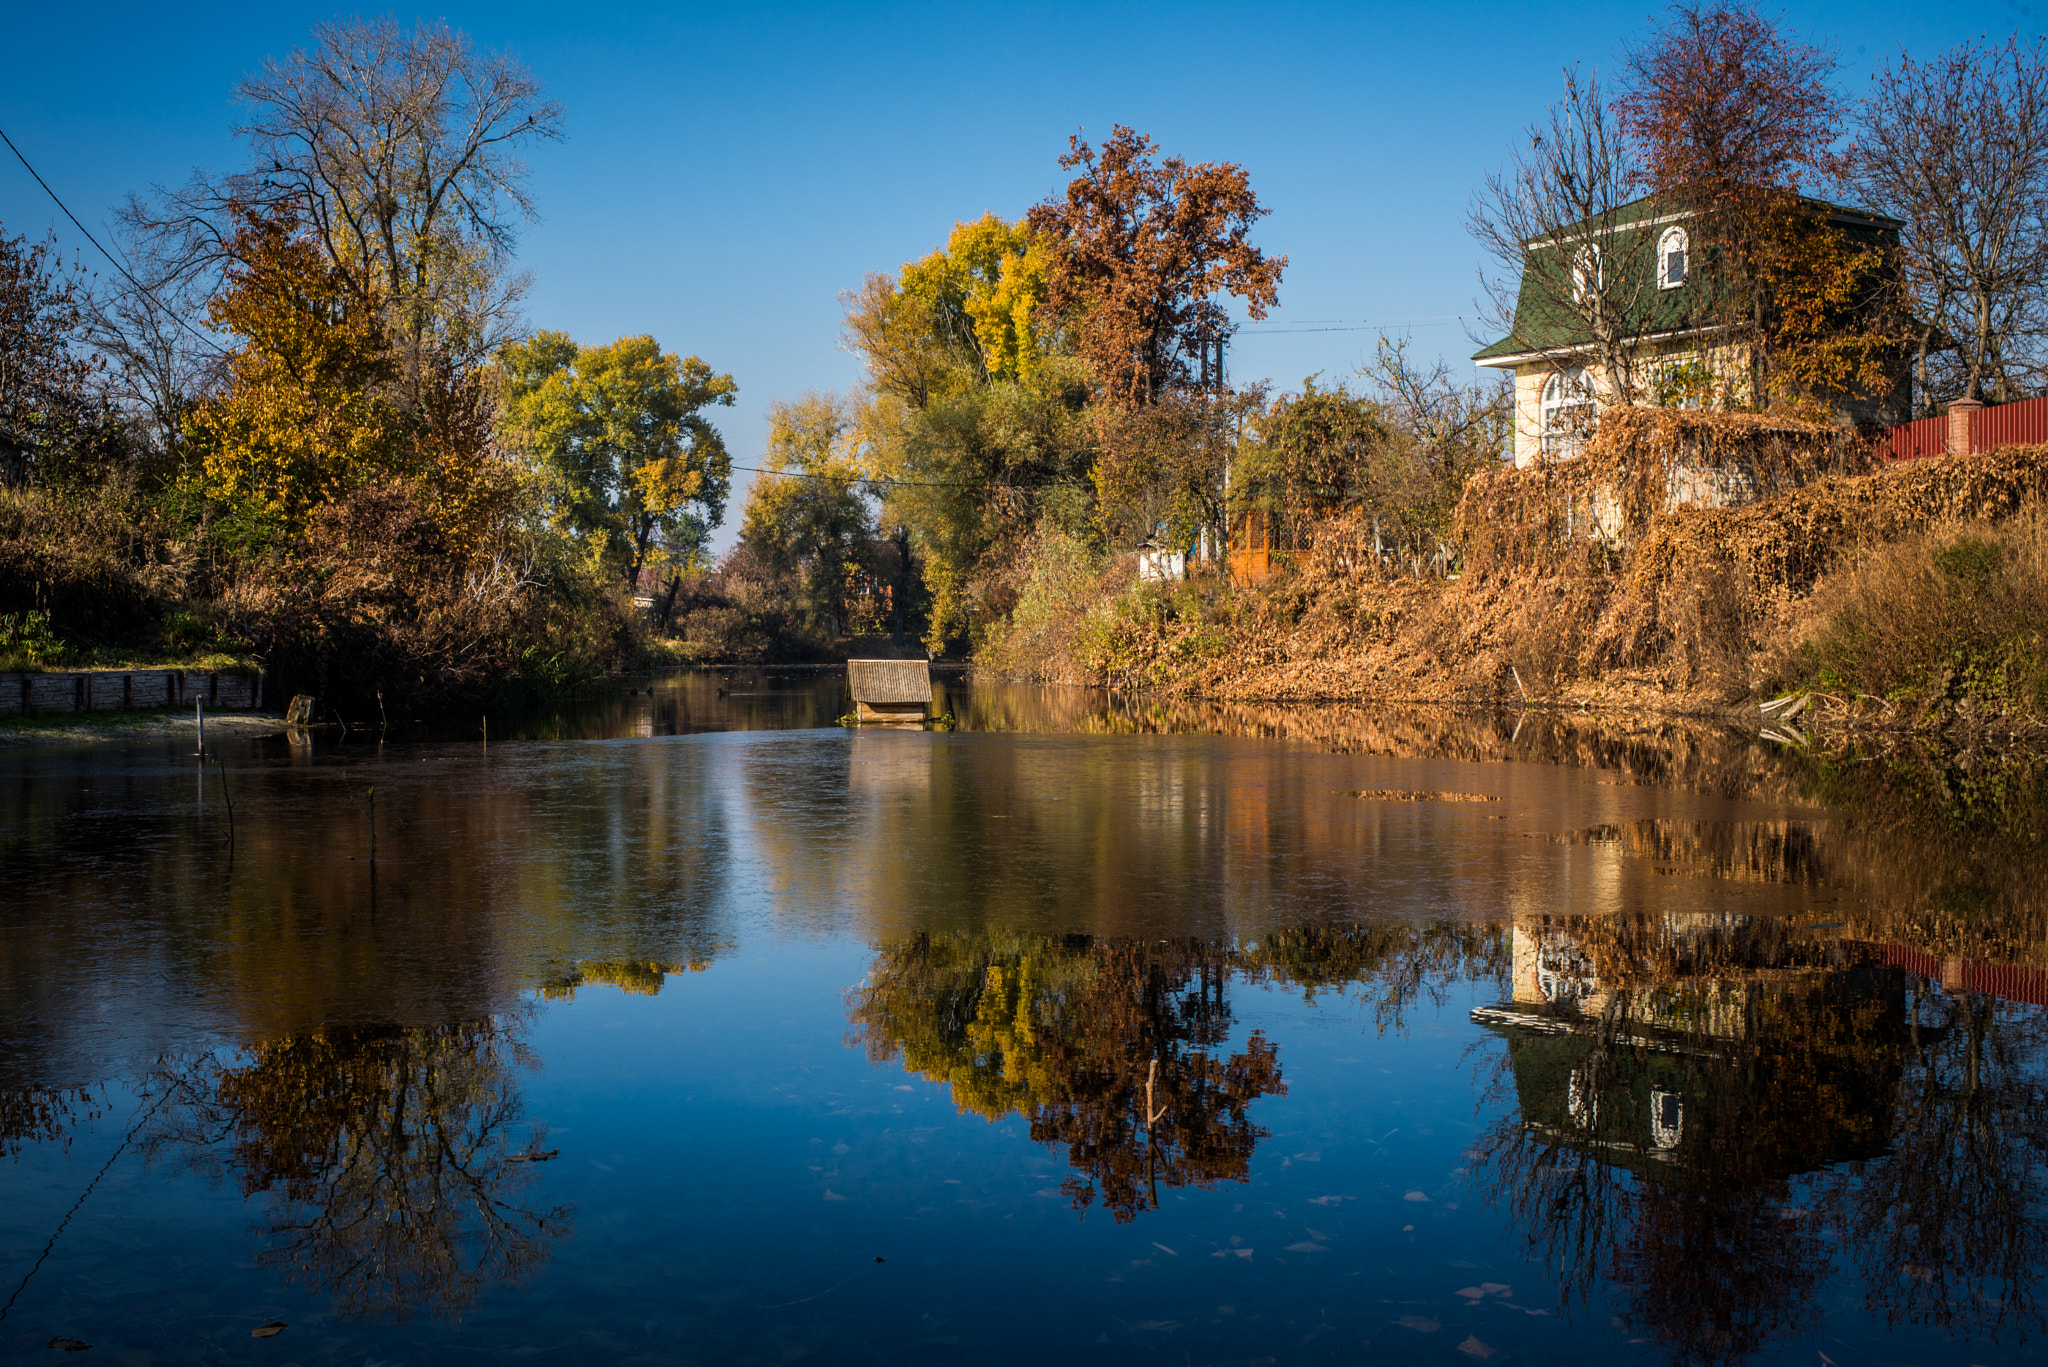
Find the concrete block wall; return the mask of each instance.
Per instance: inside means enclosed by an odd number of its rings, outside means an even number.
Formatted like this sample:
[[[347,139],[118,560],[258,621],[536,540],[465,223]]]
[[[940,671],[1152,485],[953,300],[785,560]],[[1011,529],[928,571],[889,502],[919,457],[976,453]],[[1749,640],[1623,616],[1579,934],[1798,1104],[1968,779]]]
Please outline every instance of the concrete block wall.
[[[262,705],[262,675],[255,671],[186,671],[184,670],[88,671],[0,674],[0,715],[55,714],[192,705],[202,699],[210,710],[254,710]]]

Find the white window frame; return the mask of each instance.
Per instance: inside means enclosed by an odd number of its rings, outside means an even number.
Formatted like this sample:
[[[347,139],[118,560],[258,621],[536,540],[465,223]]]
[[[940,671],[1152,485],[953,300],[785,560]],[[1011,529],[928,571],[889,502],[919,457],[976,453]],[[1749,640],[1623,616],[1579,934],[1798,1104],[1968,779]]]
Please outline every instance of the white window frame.
[[[1653,1089],[1650,1102],[1652,1143],[1656,1150],[1666,1151],[1677,1148],[1683,1137],[1683,1102],[1681,1094]]]
[[[1689,247],[1689,235],[1683,227],[1671,226],[1660,235],[1656,257],[1659,289],[1666,290],[1680,288],[1688,281],[1692,262]],[[1677,279],[1671,279],[1670,260],[1673,255],[1680,256],[1682,265]]]
[[[1592,419],[1597,416],[1597,401],[1591,380],[1585,368],[1581,366],[1555,371],[1545,379],[1539,402],[1539,429],[1544,455],[1562,459],[1580,454]],[[1581,422],[1570,416],[1582,409],[1587,421]]]
[[[1582,247],[1574,258],[1571,275],[1572,296],[1574,304],[1582,304],[1598,292],[1604,282],[1604,264],[1598,243],[1588,243]]]

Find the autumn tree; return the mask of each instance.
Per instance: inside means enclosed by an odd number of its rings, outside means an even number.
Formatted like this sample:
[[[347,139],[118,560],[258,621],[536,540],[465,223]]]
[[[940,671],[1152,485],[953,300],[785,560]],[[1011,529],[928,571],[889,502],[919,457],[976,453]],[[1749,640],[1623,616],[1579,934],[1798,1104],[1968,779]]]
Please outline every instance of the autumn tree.
[[[1968,41],[1924,62],[1903,54],[1873,78],[1854,151],[1854,182],[1875,206],[1904,218],[1904,267],[1915,317],[1916,370],[1923,412],[1958,396],[2004,403],[2038,390],[2048,373],[2048,121],[2048,50],[2040,38],[2027,45],[2016,34],[2002,42]]]
[[[1845,393],[1880,395],[1889,388],[1901,338],[1897,302],[1889,293],[1894,265],[1880,246],[1851,238],[1807,192],[1824,192],[1839,181],[1847,165],[1839,151],[1844,109],[1831,81],[1838,63],[1830,51],[1797,41],[1747,6],[1689,1],[1672,6],[1653,38],[1628,53],[1626,89],[1614,103],[1622,129],[1639,148],[1649,187],[1686,215],[1694,258],[1711,264],[1701,275],[1693,323],[1747,348],[1747,402],[1826,403]]]
[[[1112,403],[1131,408],[1154,402],[1170,388],[1187,386],[1200,372],[1202,350],[1227,338],[1233,326],[1216,295],[1235,295],[1256,320],[1274,306],[1287,257],[1269,258],[1250,242],[1250,230],[1268,211],[1260,206],[1244,170],[1230,163],[1190,164],[1178,156],[1159,157],[1153,140],[1119,124],[1099,151],[1075,134],[1060,159],[1062,170],[1080,170],[1061,197],[1032,207],[1025,222],[1044,243],[1050,266],[1045,309],[1069,330],[1101,393]]]
[[[652,552],[660,548],[682,567],[700,560],[711,529],[722,523],[730,483],[731,455],[704,410],[732,404],[737,388],[731,375],[714,372],[703,360],[663,351],[651,335],[625,337],[604,346],[581,346],[563,332],[545,330],[501,350],[508,426],[551,475],[561,524],[585,540],[597,557],[636,586]]]
[[[0,482],[47,481],[95,463],[94,456],[105,446],[104,418],[94,392],[95,366],[77,347],[85,317],[81,282],[63,272],[50,246],[0,234]]]
[[[236,260],[240,210],[296,219],[359,309],[378,309],[404,378],[413,381],[428,353],[443,352],[465,367],[480,363],[521,329],[516,310],[527,280],[509,268],[517,222],[534,217],[522,149],[562,137],[562,109],[513,55],[479,51],[468,36],[438,21],[405,28],[389,17],[322,24],[309,45],[266,63],[236,87],[245,118],[235,131],[250,149],[247,169],[225,175],[202,174],[180,191],[159,191],[158,202],[132,201],[125,217],[134,231],[156,240],[168,265],[158,283],[211,275]]]
[[[837,395],[813,393],[793,402],[777,401],[770,408],[770,435],[763,470],[750,491],[739,542],[770,571],[791,584],[807,618],[827,642],[846,631],[848,605],[875,533],[873,513],[864,494],[864,473],[848,452],[849,417],[846,404]]]
[[[234,262],[207,315],[216,329],[243,339],[228,364],[225,389],[196,408],[190,423],[208,475],[219,495],[290,534],[302,527],[311,511],[363,485],[411,472],[407,423],[387,392],[398,371],[387,340],[383,310],[362,298],[294,219],[244,210],[233,239]]]
[[[1171,392],[1140,408],[1103,407],[1093,415],[1101,446],[1092,472],[1098,524],[1113,542],[1128,543],[1161,534],[1167,544],[1184,549],[1198,545],[1205,530],[1214,538],[1210,544],[1219,550],[1232,514],[1231,463],[1237,454],[1241,426],[1263,408],[1267,390],[1262,384],[1238,390]]]
[[[1044,245],[1021,221],[1007,223],[992,214],[955,224],[945,246],[903,266],[898,275],[874,274],[846,297],[846,344],[865,362],[868,380],[849,405],[847,443],[862,468],[878,477],[880,523],[910,555],[933,598],[929,643],[935,648],[964,623],[973,605],[1001,607],[1003,568],[1051,507],[1077,524],[1086,518],[1070,505],[1085,498],[1085,473],[1096,449],[1092,430],[1080,417],[1090,395],[1087,373],[1044,308],[1048,271]]]

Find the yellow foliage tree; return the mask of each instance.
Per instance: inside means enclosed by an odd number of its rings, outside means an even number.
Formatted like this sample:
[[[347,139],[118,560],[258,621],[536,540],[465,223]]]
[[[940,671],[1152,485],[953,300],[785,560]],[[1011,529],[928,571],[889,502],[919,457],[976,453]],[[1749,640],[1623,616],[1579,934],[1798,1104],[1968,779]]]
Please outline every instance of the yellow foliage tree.
[[[412,472],[406,418],[386,396],[396,370],[379,317],[287,216],[242,215],[226,287],[208,306],[212,325],[245,339],[229,361],[225,391],[197,406],[190,422],[206,473],[218,494],[292,533],[302,528],[311,510],[378,479]]]
[[[1040,313],[1046,294],[1051,265],[1041,246],[1022,221],[1007,223],[991,212],[972,222],[956,222],[945,247],[903,267],[900,289],[905,298],[922,310],[936,333],[960,340],[987,379],[1029,380],[1035,373],[1041,356],[1043,324]]]
[[[654,549],[663,549],[680,565],[700,557],[712,529],[723,519],[730,477],[730,454],[703,409],[731,405],[738,388],[731,375],[715,373],[702,359],[664,352],[651,335],[623,337],[610,344],[582,347],[564,333],[544,330],[528,341],[508,345],[499,354],[507,392],[507,418],[555,479],[560,522],[583,537],[598,555],[636,584]]]

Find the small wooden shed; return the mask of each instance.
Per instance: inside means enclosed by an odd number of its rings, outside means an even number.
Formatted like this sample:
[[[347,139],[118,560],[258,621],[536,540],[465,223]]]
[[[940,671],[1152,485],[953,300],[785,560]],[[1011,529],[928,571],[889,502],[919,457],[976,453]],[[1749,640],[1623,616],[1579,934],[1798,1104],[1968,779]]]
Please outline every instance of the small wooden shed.
[[[855,704],[855,715],[861,722],[922,722],[928,716],[931,700],[931,681],[928,661],[923,659],[852,659],[847,662],[848,687]]]

